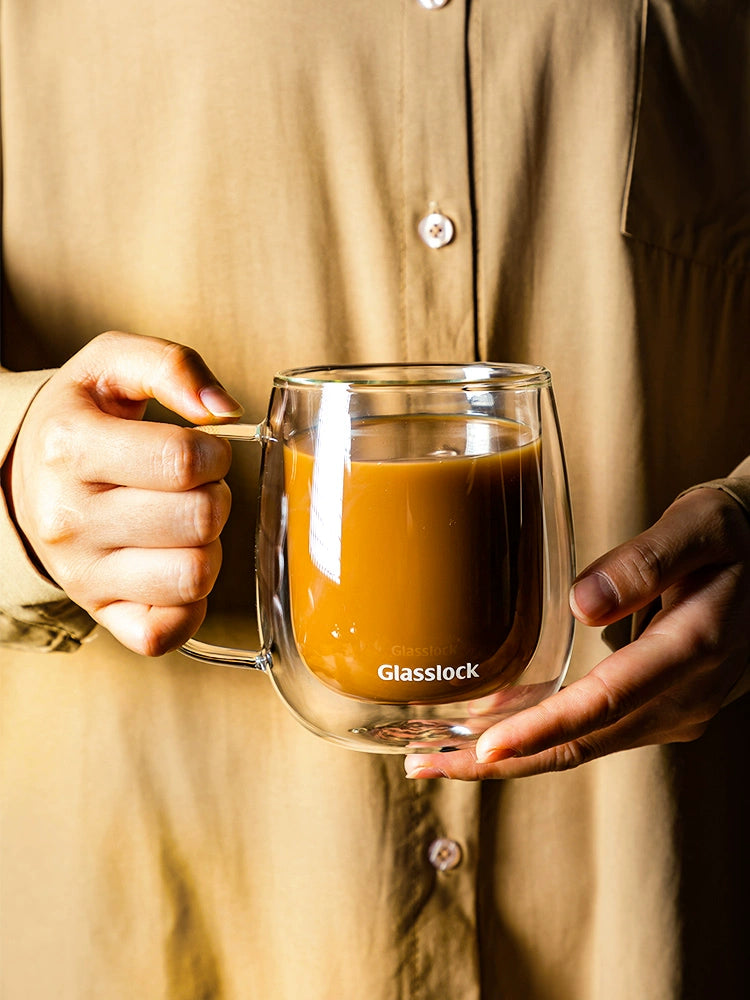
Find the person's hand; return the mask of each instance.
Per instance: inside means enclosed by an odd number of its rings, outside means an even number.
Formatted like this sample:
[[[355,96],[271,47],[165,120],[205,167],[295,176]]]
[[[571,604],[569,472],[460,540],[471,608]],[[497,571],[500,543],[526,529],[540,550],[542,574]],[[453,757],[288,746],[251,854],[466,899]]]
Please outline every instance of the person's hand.
[[[189,428],[142,421],[147,399],[152,398],[194,424],[219,423],[239,417],[242,407],[225,392],[196,352],[171,342],[112,332],[97,337],[54,374],[37,395],[24,418],[13,452],[9,475],[11,508],[30,554],[41,571],[126,646],[143,655],[158,655],[177,647],[195,632],[205,615],[206,598],[215,581],[221,560],[219,535],[229,513],[230,494],[223,480],[231,463],[229,443]]]
[[[675,501],[656,524],[642,534],[600,558],[579,575],[571,595],[571,608],[584,625],[605,626],[645,607],[660,596],[663,605],[639,638],[601,661],[588,674],[539,704],[493,726],[481,736],[474,751],[407,756],[406,769],[408,777],[508,778],[569,769],[598,757],[638,746],[693,740],[702,734],[750,663],[750,522],[741,506],[719,489],[696,489]]]

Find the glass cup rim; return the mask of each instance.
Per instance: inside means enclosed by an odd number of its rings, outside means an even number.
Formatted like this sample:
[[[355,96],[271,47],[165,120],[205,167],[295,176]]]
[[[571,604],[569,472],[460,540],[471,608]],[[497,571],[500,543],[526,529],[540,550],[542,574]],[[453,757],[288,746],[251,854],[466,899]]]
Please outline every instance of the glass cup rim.
[[[357,388],[467,387],[490,389],[507,388],[511,389],[538,388],[551,385],[551,374],[545,366],[519,363],[497,363],[488,361],[460,363],[420,363],[416,362],[339,365],[324,365],[289,369],[277,372],[273,380],[275,386],[314,389],[333,384],[345,385]]]

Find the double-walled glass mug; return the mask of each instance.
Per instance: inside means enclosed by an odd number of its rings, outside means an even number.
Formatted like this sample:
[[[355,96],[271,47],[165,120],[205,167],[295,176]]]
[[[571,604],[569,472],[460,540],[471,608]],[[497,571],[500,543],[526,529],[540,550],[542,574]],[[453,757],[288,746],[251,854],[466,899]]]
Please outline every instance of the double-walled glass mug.
[[[549,372],[541,367],[479,363],[466,365],[384,365],[292,370],[275,376],[267,418],[257,426],[237,425],[203,428],[226,437],[260,442],[262,453],[255,573],[261,648],[254,652],[188,640],[183,651],[201,660],[262,669],[298,720],[321,737],[356,750],[396,753],[457,749],[473,745],[484,730],[509,714],[536,703],[560,688],[570,656],[573,623],[567,602],[574,561],[567,479]]]

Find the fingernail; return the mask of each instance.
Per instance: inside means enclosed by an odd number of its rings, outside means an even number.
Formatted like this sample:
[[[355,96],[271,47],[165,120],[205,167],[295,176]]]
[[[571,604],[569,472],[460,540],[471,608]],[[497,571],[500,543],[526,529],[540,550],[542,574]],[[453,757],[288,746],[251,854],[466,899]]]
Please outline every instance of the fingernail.
[[[583,618],[596,619],[602,618],[617,608],[618,601],[616,593],[610,581],[604,574],[596,572],[579,580],[573,587],[571,591],[571,602],[574,612],[578,612]]]
[[[244,408],[219,385],[215,384],[205,387],[198,393],[204,407],[213,415],[219,417],[240,417],[244,412]]]
[[[406,777],[412,779],[423,779],[446,778],[446,773],[438,768],[418,765],[420,764],[412,765],[406,764]]]
[[[519,756],[515,750],[505,747],[492,747],[477,753],[477,759],[479,763],[488,764],[496,763],[500,761]]]

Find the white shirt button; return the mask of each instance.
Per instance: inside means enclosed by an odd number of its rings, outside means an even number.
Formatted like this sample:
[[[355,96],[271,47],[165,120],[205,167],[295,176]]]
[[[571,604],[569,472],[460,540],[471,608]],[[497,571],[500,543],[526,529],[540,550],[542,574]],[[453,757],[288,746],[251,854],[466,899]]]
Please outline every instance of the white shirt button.
[[[454,235],[454,227],[451,219],[439,212],[432,211],[418,223],[418,233],[425,244],[432,249],[439,249],[450,243]]]
[[[428,10],[438,9],[443,7],[447,5],[451,0],[418,0],[419,4],[424,8]]]
[[[462,862],[462,850],[460,845],[454,840],[447,838],[438,838],[431,843],[428,849],[428,857],[430,862],[436,870],[446,872],[454,869]]]

